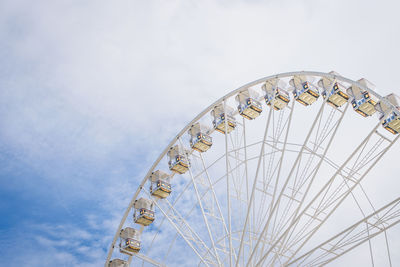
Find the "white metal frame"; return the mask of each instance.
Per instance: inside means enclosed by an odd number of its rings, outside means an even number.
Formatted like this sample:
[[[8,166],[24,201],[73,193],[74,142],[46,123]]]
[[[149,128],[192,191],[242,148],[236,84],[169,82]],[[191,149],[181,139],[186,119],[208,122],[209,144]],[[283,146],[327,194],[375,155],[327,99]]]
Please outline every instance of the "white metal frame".
[[[275,129],[270,129],[271,120],[274,120],[274,109],[270,109],[265,129],[263,141],[259,142],[260,150],[257,165],[250,196],[249,191],[248,163],[251,159],[247,155],[248,146],[246,139],[246,123],[245,119],[239,124],[243,129],[242,136],[235,139],[243,141],[243,146],[233,146],[235,137],[230,134],[225,134],[225,169],[227,210],[226,219],[215,192],[215,186],[221,178],[214,183],[211,180],[202,154],[198,154],[204,170],[196,176],[189,167],[190,180],[185,188],[192,185],[196,193],[196,197],[211,244],[209,248],[198,234],[192,229],[186,219],[174,209],[174,203],[170,203],[168,199],[160,200],[152,197],[145,187],[152,173],[166,155],[170,147],[177,143],[182,144],[181,138],[193,124],[197,122],[219,104],[223,104],[225,112],[228,99],[242,91],[273,79],[287,78],[297,75],[317,77],[325,77],[356,86],[367,91],[388,106],[393,107],[387,100],[372,90],[357,82],[335,74],[316,72],[289,72],[262,78],[247,84],[229,93],[215,102],[199,114],[186,126],[179,133],[168,145],[153,164],[140,184],[126,210],[119,225],[108,252],[105,267],[109,261],[116,246],[120,231],[124,225],[136,199],[142,193],[155,200],[155,204],[167,220],[176,230],[178,236],[182,237],[199,258],[200,262],[207,266],[212,265],[222,266],[224,263],[219,253],[227,254],[229,266],[239,266],[241,258],[244,262],[244,245],[251,247],[246,264],[250,266],[263,264],[271,253],[276,253],[268,264],[273,264],[278,261],[283,264],[290,264],[301,259],[296,257],[297,253],[342,202],[360,182],[369,171],[398,138],[398,136],[391,139],[384,136],[377,130],[381,123],[376,126],[342,166],[338,167],[337,171],[331,179],[305,208],[301,209],[304,204],[305,195],[310,187],[322,162],[328,160],[324,157],[333,139],[347,108],[338,109],[341,114],[332,128],[322,128],[318,134],[321,144],[329,136],[327,144],[322,153],[318,152],[320,145],[316,143],[309,143],[310,136],[318,124],[318,132],[322,123],[321,117],[325,106],[325,100],[322,105],[303,144],[297,151],[298,156],[280,192],[275,192],[279,187],[275,184],[268,216],[261,231],[256,226],[256,222],[250,219],[255,212],[253,205],[255,193],[260,190],[257,186],[261,163],[266,158],[265,148],[270,146],[273,154],[281,153],[274,170],[277,184],[285,152],[290,145],[287,141],[295,100],[292,98],[293,105],[289,107],[291,113],[287,117],[286,124],[282,125],[283,116],[278,119],[280,133],[275,133]],[[238,187],[231,184],[230,177],[242,164],[245,168],[246,186],[246,199],[242,201],[247,205],[245,220],[241,231],[237,232],[232,230],[231,197],[231,186]],[[197,179],[201,174],[205,174],[208,182],[208,189],[212,194],[218,210],[225,234],[228,239],[228,247],[219,247],[221,242],[214,240],[213,231],[203,205],[203,197],[198,190]],[[306,187],[305,193],[300,201],[294,196],[290,197],[288,186],[289,181],[299,164],[300,158],[303,153],[312,157],[316,156],[320,159],[309,176],[302,179],[309,179],[308,183],[301,185]],[[283,197],[288,198],[290,206],[297,205],[296,212],[290,217],[291,222],[288,226],[277,221],[277,211]],[[293,244],[289,242],[288,238],[298,234],[301,238],[304,233],[303,229],[299,232],[295,232],[298,223],[306,217],[318,222],[311,232],[307,232],[306,241]],[[345,166],[349,162],[356,157],[360,157],[372,135],[381,137],[379,145],[372,146],[369,154],[354,166]],[[341,194],[329,191],[333,182],[338,176],[344,180],[342,188],[348,186],[347,181],[351,181],[352,185],[347,190],[343,189]],[[236,158],[237,164],[236,169],[230,166],[231,157],[233,153],[239,153],[243,150],[243,160]],[[160,266],[164,265],[142,254],[132,254],[142,260]],[[273,137],[272,143],[267,136],[273,131],[278,137],[286,130],[283,141]],[[274,243],[268,243],[266,234],[272,227],[274,235],[269,239]],[[385,141],[386,145],[382,151],[377,148]],[[360,174],[360,169],[370,164],[367,170]],[[233,240],[238,242],[237,252],[233,245]],[[325,214],[323,212],[333,205],[335,207]],[[368,240],[377,234],[368,234]],[[320,220],[321,213],[326,216]],[[227,129],[227,120],[225,120],[225,129]],[[318,202],[317,208],[312,206]],[[273,218],[273,226],[269,226]],[[399,115],[399,110],[393,110]],[[265,252],[265,246],[270,247]],[[283,263],[281,257],[286,257]],[[141,233],[145,228],[140,227]],[[331,135],[325,134],[328,130]],[[228,149],[231,143],[232,150]],[[131,255],[128,263],[132,261]],[[278,149],[278,144],[283,147]],[[344,170],[348,167],[351,171]],[[327,199],[327,194],[332,199]]]

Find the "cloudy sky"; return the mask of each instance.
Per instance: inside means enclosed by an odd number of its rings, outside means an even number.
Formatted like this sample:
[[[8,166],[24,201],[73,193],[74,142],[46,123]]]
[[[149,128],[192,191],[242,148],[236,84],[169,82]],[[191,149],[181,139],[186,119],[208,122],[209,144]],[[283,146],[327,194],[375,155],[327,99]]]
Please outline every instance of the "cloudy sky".
[[[133,191],[149,167],[169,141],[187,122],[218,98],[243,84],[261,77],[277,73],[298,70],[336,71],[355,80],[365,76],[376,85],[382,94],[400,91],[397,81],[400,58],[400,19],[398,15],[400,5],[398,1],[369,1],[343,0],[331,1],[297,0],[243,1],[239,0],[171,1],[82,1],[72,0],[46,1],[0,0],[0,253],[4,266],[99,266],[103,263],[109,243]]]

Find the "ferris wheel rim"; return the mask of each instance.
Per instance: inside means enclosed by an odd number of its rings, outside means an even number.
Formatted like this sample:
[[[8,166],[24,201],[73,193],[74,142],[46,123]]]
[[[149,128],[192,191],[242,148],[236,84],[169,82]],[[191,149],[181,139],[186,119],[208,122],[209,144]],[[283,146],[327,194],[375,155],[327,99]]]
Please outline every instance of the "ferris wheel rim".
[[[190,128],[217,105],[223,103],[228,99],[246,89],[268,81],[268,80],[286,78],[301,75],[335,79],[339,81],[354,85],[376,97],[380,101],[392,108],[393,112],[400,116],[400,111],[396,109],[392,103],[372,89],[354,80],[336,74],[313,71],[295,71],[293,72],[286,72],[263,77],[245,84],[229,92],[211,104],[196,116],[187,124],[182,129],[168,144],[153,163],[134,193],[130,202],[124,213],[112,242],[109,248],[105,264],[105,267],[107,267],[118,239],[121,230],[137,198],[157,166],[166,155],[168,151]],[[142,225],[140,231],[142,231],[144,227]],[[130,261],[133,256],[129,256]]]

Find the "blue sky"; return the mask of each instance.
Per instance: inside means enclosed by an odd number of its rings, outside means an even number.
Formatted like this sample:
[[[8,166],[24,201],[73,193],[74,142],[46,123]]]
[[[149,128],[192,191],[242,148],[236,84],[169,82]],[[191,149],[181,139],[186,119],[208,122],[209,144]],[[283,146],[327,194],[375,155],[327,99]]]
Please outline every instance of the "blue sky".
[[[122,1],[44,1],[2,0],[0,5],[0,249],[4,266],[101,266],[109,243],[131,195],[147,170],[167,143],[184,125],[204,108],[224,94],[249,81],[271,74],[295,70],[336,71],[347,77],[355,79],[366,77],[381,88],[381,93],[400,92],[397,82],[400,43],[398,10],[400,6],[397,1],[261,1]]]

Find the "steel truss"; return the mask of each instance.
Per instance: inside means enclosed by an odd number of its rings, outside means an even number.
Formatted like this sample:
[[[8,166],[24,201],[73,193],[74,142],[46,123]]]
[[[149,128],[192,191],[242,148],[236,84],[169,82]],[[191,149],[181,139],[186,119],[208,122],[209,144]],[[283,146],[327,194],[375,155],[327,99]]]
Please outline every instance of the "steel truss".
[[[399,135],[387,135],[381,127],[381,120],[342,163],[328,156],[348,109],[349,103],[341,107],[334,108],[327,104],[327,98],[321,101],[310,124],[304,126],[301,130],[305,135],[303,140],[297,139],[293,142],[293,135],[298,129],[294,128],[293,123],[298,104],[293,100],[284,110],[276,111],[267,107],[263,112],[263,125],[256,140],[252,123],[245,119],[237,120],[235,130],[228,134],[217,136],[212,129],[208,132],[215,140],[212,149],[221,153],[212,156],[192,150],[184,156],[191,164],[186,174],[173,177],[179,181],[178,191],[174,191],[172,196],[162,199],[152,196],[148,188],[150,174],[159,168],[165,168],[164,161],[169,148],[177,144],[188,149],[188,142],[185,134],[191,126],[200,121],[216,106],[221,104],[226,115],[230,99],[240,92],[275,79],[288,80],[295,76],[302,75],[307,77],[328,78],[348,86],[355,85],[371,94],[387,105],[392,106],[386,99],[359,83],[334,74],[313,72],[293,72],[262,78],[234,90],[211,105],[197,116],[171,141],[151,167],[136,191],[121,220],[107,256],[106,267],[115,250],[120,231],[127,222],[128,216],[132,211],[135,200],[142,196],[154,201],[157,211],[157,218],[152,228],[153,236],[140,253],[130,253],[127,261],[158,266],[168,266],[175,247],[185,246],[189,249],[184,252],[196,257],[199,266],[220,266],[325,265],[381,233],[387,234],[386,230],[398,223],[400,198],[375,211],[358,222],[308,251],[303,249],[351,194],[363,214],[354,192],[357,187],[362,189],[361,182],[397,140]],[[322,178],[322,170],[328,167],[333,170],[333,174]],[[164,242],[163,257],[153,256],[160,252],[160,242]],[[168,243],[165,239],[166,228],[170,231]],[[139,227],[140,233],[148,234],[144,227]],[[231,115],[239,119],[238,110]],[[224,125],[228,129],[228,122],[225,118]],[[400,115],[398,109],[393,109],[396,114]]]
[[[400,222],[400,198],[398,198],[390,203],[389,203],[370,215],[344,230],[323,243],[312,249],[308,252],[288,263],[288,265],[295,265],[318,266],[325,265],[348,252],[387,230]]]

